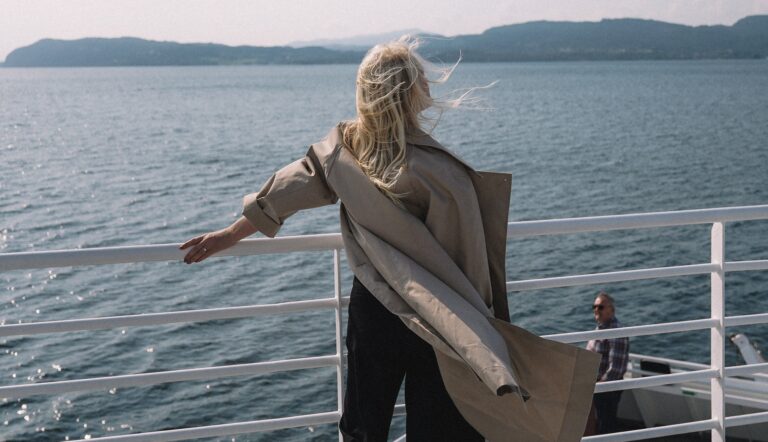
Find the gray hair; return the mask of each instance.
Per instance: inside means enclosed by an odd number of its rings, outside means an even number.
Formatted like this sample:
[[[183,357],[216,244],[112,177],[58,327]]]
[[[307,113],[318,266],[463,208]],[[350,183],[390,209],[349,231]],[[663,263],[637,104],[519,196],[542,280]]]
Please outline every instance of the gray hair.
[[[604,299],[608,302],[611,307],[615,306],[614,298],[607,293],[608,292],[600,291],[596,296]]]

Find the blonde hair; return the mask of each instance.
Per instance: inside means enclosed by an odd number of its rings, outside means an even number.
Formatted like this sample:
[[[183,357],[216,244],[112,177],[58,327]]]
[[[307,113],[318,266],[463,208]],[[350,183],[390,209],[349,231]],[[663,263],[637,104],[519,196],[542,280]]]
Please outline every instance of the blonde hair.
[[[451,75],[461,59],[449,68],[440,68],[427,61],[416,52],[421,43],[419,39],[409,35],[404,35],[397,40],[375,46],[368,51],[358,68],[356,80],[356,105],[357,117],[353,120],[345,122],[343,133],[344,144],[350,149],[365,173],[377,188],[399,206],[403,207],[400,198],[404,195],[395,193],[393,189],[405,166],[406,146],[406,133],[421,130],[421,121],[434,121],[433,129],[444,109],[458,107],[462,102],[475,100],[470,94],[475,88],[471,88],[457,98],[444,100],[433,99],[424,85],[431,83],[444,83]],[[427,108],[437,108],[440,112],[437,119],[432,119],[421,114]],[[426,76],[425,69],[441,72],[441,77],[432,81]]]

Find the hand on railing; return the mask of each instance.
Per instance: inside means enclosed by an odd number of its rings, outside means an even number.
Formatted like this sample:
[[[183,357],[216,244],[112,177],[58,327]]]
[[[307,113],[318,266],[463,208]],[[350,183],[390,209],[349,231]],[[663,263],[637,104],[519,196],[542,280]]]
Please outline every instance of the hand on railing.
[[[258,231],[246,218],[242,217],[227,228],[197,236],[187,241],[179,247],[181,250],[192,247],[190,251],[184,256],[184,262],[188,264],[200,262],[212,255],[233,246],[242,239]]]

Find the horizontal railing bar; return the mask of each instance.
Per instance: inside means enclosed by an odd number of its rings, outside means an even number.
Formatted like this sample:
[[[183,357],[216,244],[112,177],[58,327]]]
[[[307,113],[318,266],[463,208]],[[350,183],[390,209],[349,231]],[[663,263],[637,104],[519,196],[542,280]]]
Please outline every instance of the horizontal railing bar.
[[[341,418],[337,411],[272,419],[268,419],[246,422],[234,423],[169,430],[158,431],[134,434],[119,435],[77,440],[72,442],[100,441],[107,442],[164,442],[235,435],[240,434],[262,432],[316,425],[336,423]]]
[[[768,363],[759,363],[755,364],[742,365],[738,366],[725,367],[725,376],[741,376],[754,374],[759,373],[768,373]]]
[[[766,410],[767,401],[751,397],[745,396],[745,392],[738,392],[735,394],[728,393],[725,395],[726,403],[759,410]],[[681,388],[681,394],[687,394],[692,393],[704,401],[708,401],[711,395],[709,393],[709,389],[694,388]]]
[[[725,382],[726,387],[731,387],[733,388],[747,391],[751,393],[761,393],[764,398],[768,392],[768,383],[760,381],[756,379],[752,380],[746,380],[733,377],[726,377]]]
[[[613,433],[601,435],[582,437],[581,442],[624,442],[642,440],[653,438],[683,434],[695,432],[711,430],[715,428],[717,424],[717,419],[708,419],[664,426],[627,431],[619,433]]]
[[[768,384],[749,380],[743,380],[728,376],[725,380],[726,387],[731,388],[736,394],[740,394],[735,390],[748,391],[751,393],[768,393]],[[638,375],[644,375],[654,377],[662,375],[652,371],[638,370],[631,370],[633,377],[626,379],[622,379],[622,381],[639,379],[643,376],[635,376]],[[697,388],[709,388],[709,378],[698,381],[687,381],[690,382],[702,382],[701,386]],[[680,372],[678,371],[673,374],[689,373],[691,372]],[[611,384],[606,382],[597,385],[602,385]],[[760,403],[765,406],[765,400]],[[733,397],[730,393],[727,397]],[[604,389],[609,387],[600,387]],[[623,389],[627,387],[622,387]]]
[[[654,376],[659,375],[664,373],[639,369],[627,369],[627,372],[632,374],[632,376],[628,378],[622,378],[625,379],[635,379],[647,376]],[[680,373],[685,371],[678,370],[670,373]],[[710,367],[705,367],[708,368]]]
[[[733,221],[768,219],[768,205],[677,211],[531,221],[512,222],[508,224],[508,237],[515,237],[613,230],[698,224]],[[46,268],[144,262],[181,260],[186,252],[178,249],[178,244],[110,247],[54,251],[10,253],[0,254],[0,271]],[[344,248],[340,233],[323,234],[251,239],[243,240],[231,248],[214,256],[237,256],[304,251],[330,250]],[[732,271],[765,269],[764,261],[748,261],[734,266]]]
[[[162,261],[181,261],[189,250],[179,250],[180,244],[161,244],[155,245],[126,246],[50,251],[10,253],[0,254],[0,271],[96,265]],[[340,233],[331,233],[273,238],[263,238],[242,240],[232,247],[212,256],[239,256],[284,253],[302,251],[321,251],[344,248]]]
[[[629,353],[630,360],[635,359],[640,359],[653,362],[665,363],[670,365],[670,367],[678,367],[692,369],[696,370],[704,368],[710,368],[710,366],[706,364],[699,363],[687,361],[681,361],[662,357],[645,355],[643,354]]]
[[[545,335],[541,337],[564,343],[584,342],[593,339],[605,339],[625,337],[640,336],[680,332],[708,329],[717,325],[717,319],[708,318],[703,319],[654,324],[606,329]]]
[[[335,307],[336,303],[334,298],[312,300],[294,301],[281,303],[184,311],[153,313],[108,317],[36,322],[31,323],[0,325],[0,337],[93,330],[99,330],[123,327],[129,327],[205,321],[225,319],[232,319],[265,315],[300,312]],[[347,301],[341,304],[348,304],[348,297],[344,297]]]
[[[693,275],[708,274],[718,269],[716,264],[700,264],[655,268],[577,275],[513,281],[507,282],[507,291],[522,291],[587,285],[609,283],[647,279],[677,277]]]
[[[120,441],[133,442],[157,441],[159,442],[185,440],[208,437],[225,436],[249,433],[261,432],[323,424],[337,423],[341,417],[337,412],[329,412],[309,415],[298,416],[219,425],[141,433],[137,434],[119,435],[87,439],[91,441],[116,442]],[[394,416],[405,415],[405,404],[396,404],[394,410]],[[86,442],[85,438],[71,442]]]
[[[708,380],[717,376],[718,372],[715,368],[708,369],[652,376],[611,381],[597,383],[595,386],[595,393],[600,393],[612,391],[652,387],[695,381]]]
[[[767,401],[744,395],[757,392],[750,389],[736,389],[727,382],[726,384],[727,392],[725,396],[727,403],[737,405],[760,409],[765,409]],[[692,394],[696,396],[701,400],[705,401],[709,401],[711,388],[709,379],[702,381],[691,382],[678,386],[666,386],[665,390],[665,394],[676,390],[678,394],[684,394],[682,395]],[[650,387],[655,389],[660,387]],[[759,392],[764,394],[764,391]],[[729,380],[732,378],[726,378]]]
[[[759,393],[768,394],[768,383],[752,380],[748,380],[740,379],[732,377],[726,377],[725,382],[726,387],[731,387],[743,390],[747,390],[753,393]]]
[[[312,357],[279,361],[271,361],[255,363],[200,368],[173,370],[169,371],[100,377],[96,378],[38,383],[7,386],[0,386],[0,398],[20,398],[43,394],[61,394],[70,392],[145,386],[165,383],[185,381],[205,380],[247,375],[258,375],[276,372],[337,366],[339,362],[336,355],[328,356]]]
[[[663,227],[737,221],[768,219],[768,205],[757,205],[753,206],[732,207],[630,214],[545,220],[509,222],[508,231],[508,237],[522,237],[616,230]]]
[[[768,410],[763,412],[759,412],[741,415],[733,416],[729,416],[725,417],[725,426],[729,428],[732,427],[749,425],[768,422]]]
[[[710,368],[709,365],[687,361],[683,361],[660,357],[634,353],[630,353],[629,356],[630,361],[635,362],[640,362],[637,360],[642,360],[667,364],[672,369],[687,369],[696,370]],[[751,364],[747,365],[726,367],[726,375],[732,375],[733,369],[743,367],[753,367],[759,364]],[[751,375],[756,379],[768,379],[768,375],[755,373]],[[638,369],[631,370],[642,373],[646,373]],[[735,380],[727,380],[727,382],[732,382]]]
[[[739,326],[759,324],[768,323],[768,313],[763,313],[759,314],[742,315],[734,316],[729,316],[724,318],[724,322],[726,327],[730,327]]]
[[[725,272],[751,271],[764,270],[768,270],[768,260],[753,260],[749,261],[745,261],[725,262]]]

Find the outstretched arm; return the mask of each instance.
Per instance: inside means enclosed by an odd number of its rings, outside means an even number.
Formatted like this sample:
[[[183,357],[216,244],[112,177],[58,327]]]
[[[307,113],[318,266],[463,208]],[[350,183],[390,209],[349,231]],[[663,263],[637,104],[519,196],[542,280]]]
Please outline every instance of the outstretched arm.
[[[271,176],[259,191],[245,196],[242,215],[238,220],[227,228],[201,235],[189,240],[182,245],[181,249],[191,248],[183,259],[188,264],[199,262],[214,254],[232,246],[242,239],[258,231],[269,237],[275,236],[285,220],[297,211],[335,203],[339,199],[326,183],[323,169],[311,146],[306,156],[284,167]]]
[[[213,254],[228,248],[232,246],[242,239],[251,235],[258,231],[245,217],[241,217],[235,222],[226,228],[195,237],[189,240],[179,247],[183,250],[192,247],[184,258],[184,262],[188,264],[202,261]]]
[[[260,232],[269,237],[274,237],[282,226],[284,221],[298,211],[311,208],[333,204],[339,199],[327,184],[324,171],[311,146],[305,157],[291,163],[279,170],[268,179],[259,192],[246,195],[243,199],[243,208],[242,215]]]

